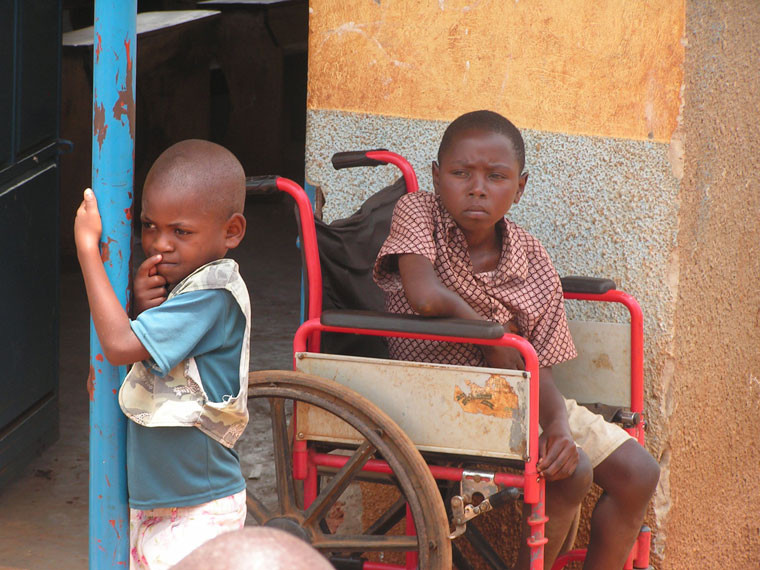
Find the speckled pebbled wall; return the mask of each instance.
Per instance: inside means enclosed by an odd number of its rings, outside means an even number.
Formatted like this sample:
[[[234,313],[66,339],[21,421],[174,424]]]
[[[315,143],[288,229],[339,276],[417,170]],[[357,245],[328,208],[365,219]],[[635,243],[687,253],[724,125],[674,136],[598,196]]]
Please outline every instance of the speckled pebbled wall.
[[[526,167],[530,175],[524,198],[510,211],[510,217],[535,235],[545,244],[561,274],[583,274],[611,277],[623,288],[640,297],[648,315],[658,315],[648,322],[650,336],[658,336],[670,327],[669,307],[674,303],[667,286],[671,251],[675,244],[677,217],[678,180],[674,177],[668,156],[669,146],[654,142],[578,136],[523,129],[526,146]],[[431,163],[435,158],[438,143],[447,123],[329,111],[312,110],[308,113],[307,176],[313,183],[318,183],[328,198],[323,213],[326,221],[349,215],[371,194],[395,180],[400,172],[391,166],[334,171],[329,160],[334,150],[353,150],[384,147],[402,154],[413,164],[422,189],[431,190]],[[656,297],[646,294],[652,288],[658,290]],[[659,227],[657,232],[645,231],[650,227]]]

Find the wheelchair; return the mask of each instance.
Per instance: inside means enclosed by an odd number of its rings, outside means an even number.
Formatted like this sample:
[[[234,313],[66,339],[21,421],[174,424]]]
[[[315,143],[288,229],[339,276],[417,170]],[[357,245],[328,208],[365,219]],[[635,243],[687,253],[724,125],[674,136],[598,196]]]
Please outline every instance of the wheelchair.
[[[247,186],[263,193],[285,192],[295,200],[304,270],[305,319],[293,338],[293,371],[256,371],[249,374],[249,401],[259,401],[268,409],[272,435],[275,495],[248,493],[247,507],[255,524],[281,528],[307,541],[340,569],[423,569],[474,568],[457,544],[463,536],[490,568],[509,568],[470,521],[509,502],[520,501],[529,507],[527,543],[531,551],[531,570],[544,569],[545,482],[537,474],[539,365],[531,343],[493,322],[388,314],[377,305],[381,296],[371,282],[371,267],[389,226],[388,212],[401,194],[418,190],[415,172],[402,156],[382,149],[335,154],[333,162],[335,169],[393,164],[401,170],[402,178],[370,199],[355,216],[372,228],[344,238],[360,248],[370,248],[363,265],[344,260],[329,271],[331,282],[323,283],[322,264],[330,261],[320,249],[331,240],[329,225],[317,221],[323,234],[319,240],[311,200],[302,187],[290,180],[275,176],[248,178]],[[555,367],[555,381],[564,395],[586,403],[608,420],[618,422],[644,445],[643,388],[643,318],[638,302],[608,279],[565,277],[562,281],[565,299],[622,304],[630,315],[628,324],[569,322],[580,357]],[[382,354],[381,338],[388,336],[515,347],[525,360],[525,371],[392,361]],[[624,568],[649,568],[649,530],[644,526]],[[345,499],[351,488],[357,488],[376,505],[348,524],[337,524],[362,501]],[[553,570],[584,558],[585,550],[573,550],[559,556]],[[352,279],[354,292],[344,304],[341,291]],[[382,209],[387,220],[371,220]],[[512,468],[486,470],[482,464]],[[341,229],[344,221],[330,224]]]

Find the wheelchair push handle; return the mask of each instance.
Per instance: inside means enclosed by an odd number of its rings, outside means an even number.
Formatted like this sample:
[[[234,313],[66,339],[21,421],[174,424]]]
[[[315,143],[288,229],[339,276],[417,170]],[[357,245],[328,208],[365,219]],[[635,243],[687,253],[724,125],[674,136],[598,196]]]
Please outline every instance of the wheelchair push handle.
[[[271,194],[278,191],[277,182],[279,176],[275,175],[264,175],[260,176],[248,176],[245,180],[246,193],[263,194]]]
[[[616,283],[611,279],[580,276],[566,276],[561,278],[562,289],[566,293],[575,293],[600,295],[616,289]]]
[[[376,149],[373,151],[352,151],[340,152],[333,154],[331,161],[334,169],[339,170],[347,168],[362,167],[374,167],[387,164],[389,162],[369,157],[367,153],[388,151],[386,149]]]
[[[333,167],[337,170],[356,167],[367,166],[374,167],[380,165],[392,164],[400,170],[404,178],[407,190],[409,193],[418,191],[419,186],[415,171],[412,166],[403,156],[385,149],[377,149],[373,150],[367,150],[340,152],[333,155],[332,160]]]

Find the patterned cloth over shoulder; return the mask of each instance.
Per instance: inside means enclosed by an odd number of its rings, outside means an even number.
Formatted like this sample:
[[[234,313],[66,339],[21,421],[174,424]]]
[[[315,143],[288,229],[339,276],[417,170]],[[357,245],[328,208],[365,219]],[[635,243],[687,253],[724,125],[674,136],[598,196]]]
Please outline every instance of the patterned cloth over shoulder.
[[[124,381],[119,392],[119,404],[127,417],[138,424],[148,427],[195,427],[227,447],[232,447],[243,432],[248,420],[247,397],[247,384],[249,361],[250,319],[251,312],[248,291],[239,273],[237,263],[230,259],[220,259],[203,266],[180,282],[170,294],[169,298],[189,292],[207,289],[225,289],[233,295],[245,317],[246,324],[240,357],[238,394],[219,403],[210,401],[204,389],[195,359],[191,357],[178,364],[165,377],[160,377],[140,362],[134,364]]]

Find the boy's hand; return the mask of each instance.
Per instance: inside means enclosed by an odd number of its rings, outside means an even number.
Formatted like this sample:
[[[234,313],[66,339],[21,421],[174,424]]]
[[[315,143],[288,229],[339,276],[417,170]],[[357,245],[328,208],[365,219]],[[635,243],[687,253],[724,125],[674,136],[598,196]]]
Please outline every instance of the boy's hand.
[[[148,258],[141,264],[136,273],[133,284],[135,314],[138,315],[145,310],[158,306],[167,299],[166,279],[157,273],[156,265],[161,262],[162,257],[161,253]]]
[[[493,346],[481,346],[484,356],[490,367],[517,370],[525,370],[525,364],[521,354],[515,347]],[[521,336],[516,319],[512,319],[504,326],[505,332]]]
[[[82,253],[93,249],[98,250],[102,229],[102,224],[98,209],[96,197],[91,189],[87,188],[84,192],[84,198],[77,211],[74,227],[75,242],[78,252]]]
[[[579,462],[579,454],[574,441],[568,429],[564,429],[560,427],[549,426],[541,435],[539,439],[539,460],[537,464],[537,471],[548,481],[554,481],[566,478],[573,474]]]
[[[489,366],[495,368],[515,370],[524,370],[525,366],[524,361],[519,351],[515,347],[497,346],[482,346],[480,347]]]

